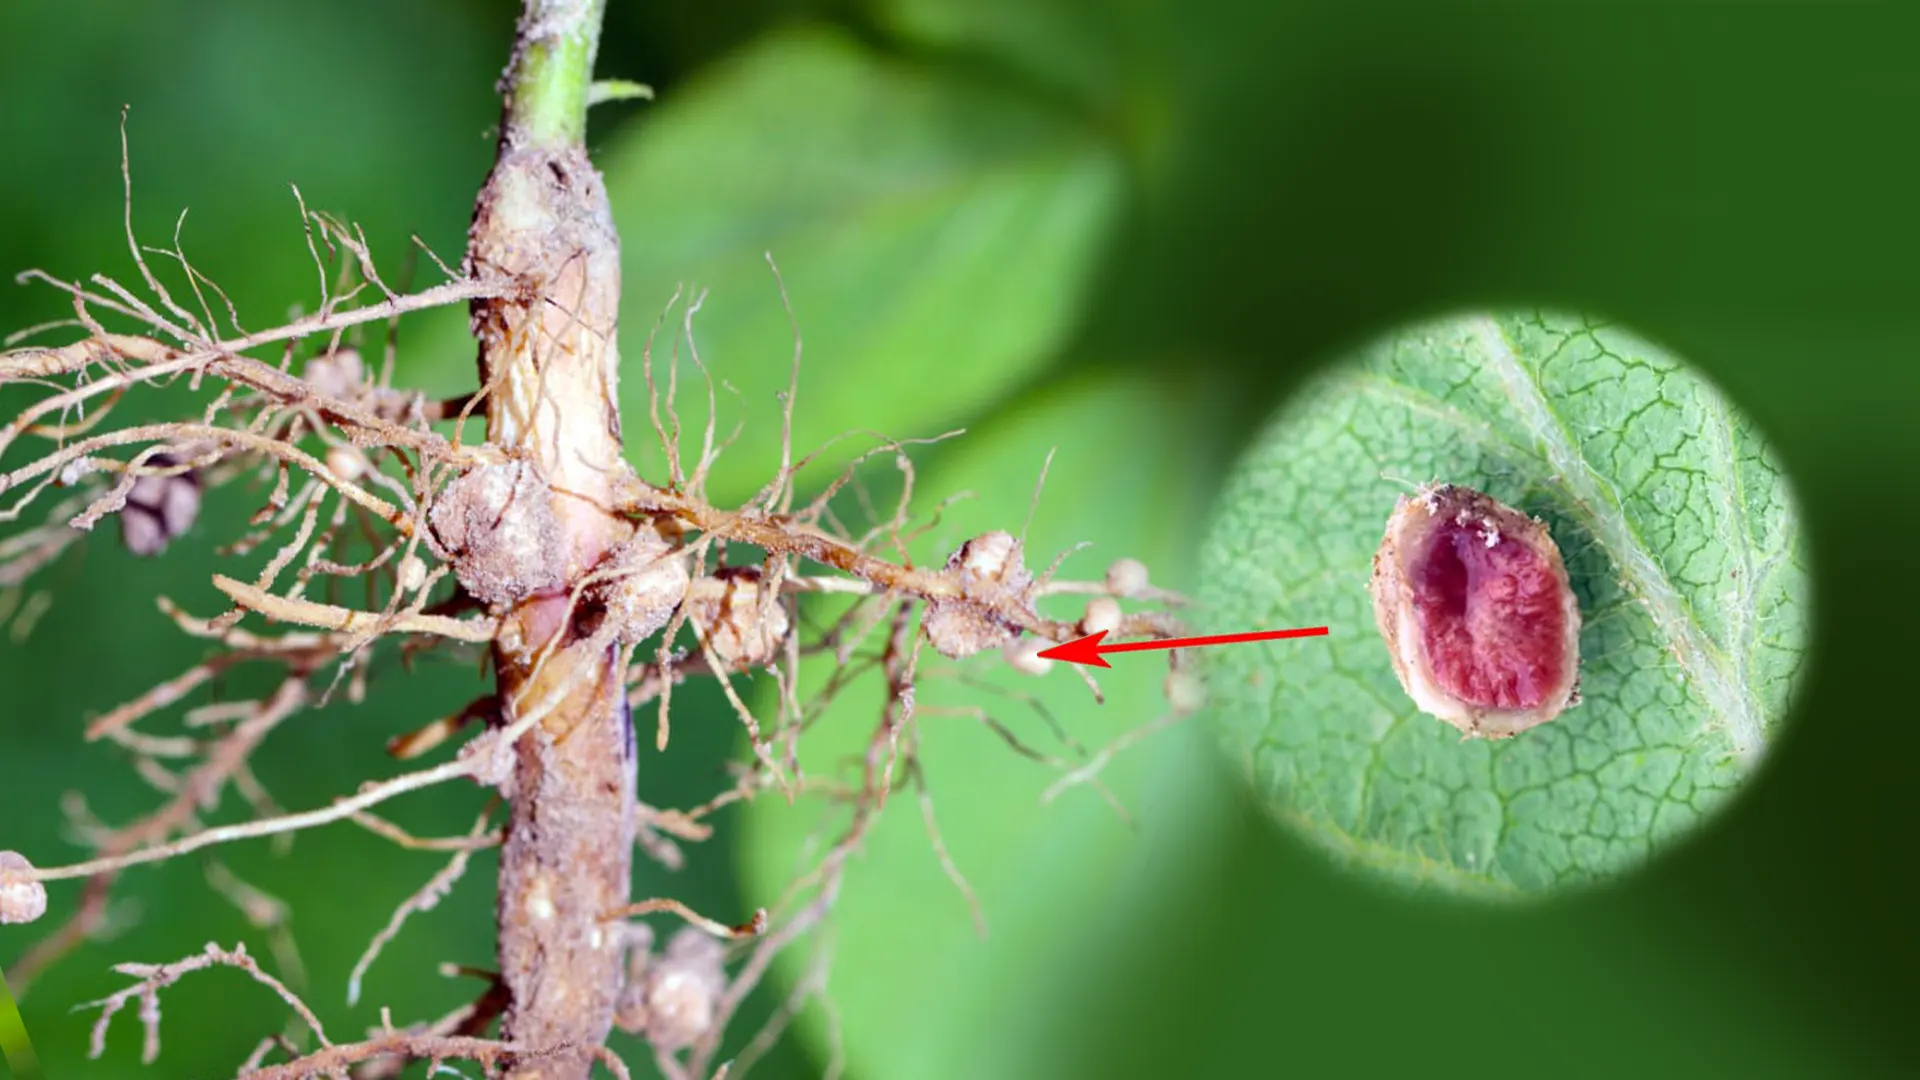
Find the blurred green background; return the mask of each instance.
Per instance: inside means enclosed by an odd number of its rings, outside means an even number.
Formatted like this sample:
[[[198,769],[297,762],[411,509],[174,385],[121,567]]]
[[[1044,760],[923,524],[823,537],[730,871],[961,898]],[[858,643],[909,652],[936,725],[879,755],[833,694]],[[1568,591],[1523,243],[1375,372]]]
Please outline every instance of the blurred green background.
[[[1040,811],[1030,762],[970,750],[930,780],[947,810],[962,864],[980,867],[992,935],[976,944],[958,895],[924,888],[939,869],[923,845],[885,843],[850,881],[864,923],[843,928],[844,1051],[852,1076],[1873,1076],[1914,1074],[1910,771],[1920,749],[1907,683],[1920,590],[1899,557],[1914,534],[1915,364],[1920,15],[1899,4],[1418,4],[908,0],[671,5],[612,1],[600,73],[652,82],[658,103],[601,106],[591,129],[624,235],[630,343],[684,279],[715,289],[700,317],[702,354],[741,394],[721,407],[749,427],[719,486],[736,496],[763,478],[789,342],[761,251],[778,257],[807,339],[802,442],[857,425],[907,437],[968,425],[974,437],[926,454],[928,485],[992,483],[979,502],[1010,527],[1049,444],[1062,468],[1034,525],[1049,544],[1117,536],[1072,565],[1090,574],[1131,544],[1180,582],[1208,497],[1242,441],[1312,365],[1396,322],[1456,307],[1540,303],[1612,316],[1698,363],[1776,442],[1802,501],[1815,570],[1816,644],[1793,722],[1748,792],[1710,827],[1618,884],[1517,909],[1399,896],[1339,875],[1249,807],[1194,724],[1136,750],[1125,785],[1139,837],[1065,799]],[[129,103],[138,228],[159,243],[187,205],[186,249],[259,326],[313,295],[292,195],[361,223],[390,266],[415,232],[452,259],[488,160],[514,6],[504,2],[14,2],[0,8],[0,267],[122,274],[117,110]],[[197,651],[152,610],[156,592],[211,613],[206,543],[136,563],[105,535],[39,579],[57,602],[24,644],[0,636],[0,843],[46,864],[81,857],[61,833],[60,794],[77,789],[106,821],[126,820],[155,800],[117,753],[79,738],[82,721],[191,663]],[[235,874],[287,900],[312,996],[335,1039],[352,1038],[389,1002],[400,1019],[438,1015],[473,992],[431,973],[435,962],[491,959],[490,860],[388,950],[352,1011],[340,993],[348,966],[391,908],[440,864],[342,828],[219,852]],[[160,1064],[139,1069],[137,1025],[122,1017],[101,1063],[84,1060],[87,1018],[67,1009],[120,986],[112,962],[174,959],[214,939],[272,956],[272,937],[206,889],[204,863],[190,859],[123,878],[123,933],[83,949],[39,980],[20,1003],[48,1076],[225,1075],[283,1016],[273,1000],[230,972],[190,978],[166,995]],[[382,743],[473,693],[474,672],[442,662],[401,678],[389,662],[364,706],[339,705],[277,731],[258,761],[262,780],[286,806],[317,806],[388,764]],[[638,892],[669,891],[724,919],[768,901],[779,806],[727,817],[677,876],[644,868]],[[687,704],[666,757],[643,756],[642,792],[654,804],[685,806],[715,789],[735,728],[712,696]],[[456,312],[402,330],[403,376],[437,390],[472,379]],[[834,1047],[815,1013],[754,1076],[819,1075]],[[440,791],[395,810],[418,829],[463,829],[476,796]],[[1151,715],[1146,693],[1072,714],[1089,743]],[[66,315],[50,290],[0,288],[0,328]],[[0,967],[9,966],[51,923],[0,931]],[[210,508],[203,539],[251,508],[237,491]],[[995,867],[1017,837],[1020,873]]]

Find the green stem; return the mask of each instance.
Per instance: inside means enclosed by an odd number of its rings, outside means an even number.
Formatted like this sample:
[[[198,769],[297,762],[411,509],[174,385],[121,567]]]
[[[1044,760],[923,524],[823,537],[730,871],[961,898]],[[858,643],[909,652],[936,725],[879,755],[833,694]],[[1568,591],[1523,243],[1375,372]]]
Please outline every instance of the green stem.
[[[517,35],[516,49],[503,89],[506,101],[503,140],[516,147],[581,145],[584,141],[592,73],[600,39],[606,0],[526,0]]]

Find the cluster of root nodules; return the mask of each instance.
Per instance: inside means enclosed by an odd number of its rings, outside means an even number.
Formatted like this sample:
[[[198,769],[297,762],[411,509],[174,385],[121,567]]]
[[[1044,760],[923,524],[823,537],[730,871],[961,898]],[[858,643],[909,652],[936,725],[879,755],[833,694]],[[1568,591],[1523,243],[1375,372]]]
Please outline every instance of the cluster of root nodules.
[[[910,442],[884,440],[800,498],[809,456],[794,457],[790,435],[800,356],[784,394],[782,458],[770,482],[745,505],[721,509],[708,502],[706,482],[726,442],[715,438],[713,381],[697,450],[685,451],[676,406],[680,351],[656,374],[651,341],[641,361],[665,475],[621,477],[614,508],[632,531],[586,571],[563,566],[547,481],[530,462],[486,442],[476,421],[493,386],[442,401],[394,385],[399,318],[435,306],[528,295],[524,282],[468,278],[426,253],[445,281],[422,290],[388,285],[359,230],[299,204],[299,221],[318,276],[313,310],[266,329],[251,328],[180,246],[145,248],[127,231],[133,274],[68,281],[37,270],[21,276],[67,294],[74,317],[8,338],[0,370],[0,629],[20,638],[55,597],[34,578],[104,524],[135,557],[212,545],[235,566],[189,604],[157,596],[160,616],[203,644],[202,659],[86,722],[84,737],[118,744],[153,794],[150,810],[118,824],[98,820],[75,793],[64,810],[90,856],[67,866],[0,857],[0,922],[33,922],[50,908],[44,882],[81,879],[83,889],[50,901],[62,923],[7,972],[22,990],[53,960],[124,921],[119,878],[133,866],[343,821],[445,861],[374,932],[347,989],[354,1001],[385,945],[450,892],[476,851],[501,843],[507,790],[482,790],[464,835],[419,837],[382,815],[384,802],[456,779],[500,789],[512,741],[533,735],[542,706],[481,694],[392,737],[387,750],[404,765],[317,808],[284,809],[253,771],[252,756],[277,728],[336,698],[359,704],[374,681],[428,650],[483,668],[501,634],[527,632],[503,613],[532,594],[547,596],[570,637],[592,636],[621,651],[631,707],[654,704],[659,748],[669,743],[674,689],[693,677],[715,679],[748,734],[752,754],[704,805],[675,809],[637,805],[639,844],[674,869],[723,807],[764,794],[817,795],[852,807],[850,820],[767,912],[730,926],[663,898],[607,914],[630,968],[616,1023],[646,1039],[668,1077],[737,1076],[826,983],[825,952],[759,1035],[721,1061],[726,1025],[781,950],[815,936],[839,895],[842,871],[899,784],[911,781],[934,848],[963,892],[966,882],[941,845],[919,766],[918,685],[985,662],[1045,676],[1044,647],[1102,630],[1110,641],[1175,636],[1174,595],[1155,587],[1144,565],[1122,558],[1090,582],[1060,579],[1062,556],[1037,569],[1019,536],[998,530],[964,540],[942,561],[916,565],[908,545],[938,525],[941,505],[916,518]],[[137,1002],[149,1060],[160,1051],[159,992],[183,975],[212,967],[238,967],[288,1002],[294,1023],[259,1043],[242,1076],[394,1075],[406,1060],[499,1062],[590,1051],[619,1076],[626,1068],[602,1048],[512,1046],[486,1035],[505,1005],[499,974],[458,966],[446,973],[478,982],[472,1003],[438,1018],[382,1025],[353,1041],[334,1041],[302,997],[305,979],[284,903],[207,858],[209,886],[243,913],[269,947],[261,956],[215,947],[170,964],[122,964],[133,985],[102,1001],[95,1050],[120,1007]],[[799,767],[799,742],[833,699],[861,677],[886,687],[855,779],[809,776]],[[1090,754],[1061,731],[1067,753],[1038,754],[986,710],[965,710],[1015,748],[1059,771],[1051,795],[1098,778],[1112,754],[1199,707],[1198,684],[1172,652],[1164,715]],[[876,457],[905,480],[892,508],[855,529],[842,521],[849,497],[868,507],[860,466]],[[127,395],[169,386],[189,393],[192,405],[174,420],[114,423]],[[202,506],[237,490],[254,508],[234,534],[215,536]],[[240,668],[271,672],[256,696],[212,696]],[[686,926],[660,948],[638,916],[674,915]],[[818,655],[838,662],[822,686],[801,686],[801,661]],[[837,606],[824,624],[800,604],[809,593]],[[414,761],[463,738],[466,744],[428,767]],[[1075,609],[1065,618],[1041,613],[1046,598]],[[768,679],[776,693],[746,694],[749,679]]]

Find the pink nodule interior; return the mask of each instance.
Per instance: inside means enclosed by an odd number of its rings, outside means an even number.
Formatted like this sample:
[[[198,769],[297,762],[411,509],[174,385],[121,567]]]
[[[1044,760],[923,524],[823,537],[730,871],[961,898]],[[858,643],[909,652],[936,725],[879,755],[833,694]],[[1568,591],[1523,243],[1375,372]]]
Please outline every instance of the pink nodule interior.
[[[1490,547],[1483,528],[1449,522],[1435,530],[1415,565],[1412,577],[1413,597],[1423,643],[1438,686],[1452,696],[1477,707],[1495,709],[1530,709],[1542,705],[1564,677],[1566,618],[1559,580],[1545,560],[1522,542],[1500,535]]]

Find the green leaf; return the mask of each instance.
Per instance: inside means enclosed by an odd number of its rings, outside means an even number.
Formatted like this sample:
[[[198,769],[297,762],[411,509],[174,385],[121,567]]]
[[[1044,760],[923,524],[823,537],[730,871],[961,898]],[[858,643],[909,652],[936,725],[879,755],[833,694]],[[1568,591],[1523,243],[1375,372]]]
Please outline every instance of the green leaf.
[[[693,325],[702,360],[746,398],[721,395],[719,436],[741,421],[741,434],[716,475],[714,495],[722,501],[757,491],[777,465],[781,415],[775,393],[787,387],[793,332],[765,256],[771,251],[789,291],[806,351],[795,418],[796,453],[856,428],[902,438],[938,434],[1008,394],[1050,360],[1074,322],[1119,192],[1118,160],[1092,131],[996,86],[873,57],[842,38],[813,32],[770,38],[666,100],[601,155],[625,251],[623,406],[629,446],[645,468],[658,468],[639,361],[642,342],[681,282],[708,295]],[[682,411],[704,423],[704,388],[686,367],[681,380]],[[822,471],[859,448],[851,442],[822,458]]]
[[[1441,320],[1390,335],[1306,388],[1278,417],[1230,479],[1203,551],[1202,592],[1212,620],[1225,627],[1329,624],[1324,642],[1219,651],[1210,681],[1224,737],[1276,814],[1347,860],[1404,879],[1429,880],[1473,891],[1524,892],[1607,876],[1635,864],[1721,803],[1760,757],[1783,712],[1805,643],[1806,575],[1794,506],[1779,464],[1742,414],[1668,353],[1615,327],[1555,315]],[[1563,553],[1583,614],[1581,703],[1550,723],[1504,742],[1462,741],[1455,729],[1418,712],[1395,678],[1368,600],[1369,563],[1404,483],[1464,483],[1545,520]]]
[[[877,17],[896,34],[943,49],[990,55],[1044,84],[1059,87],[1088,104],[1138,96],[1142,60],[1165,34],[1167,17],[1157,5],[1109,0],[885,0],[875,8]]]
[[[1098,676],[1109,700],[1102,707],[1065,663],[1038,678],[1016,673],[995,652],[952,663],[926,650],[916,694],[924,774],[947,850],[978,896],[990,933],[977,938],[967,903],[943,872],[923,823],[915,789],[900,779],[861,856],[851,863],[834,913],[831,984],[852,1075],[973,1078],[1032,1074],[1075,1004],[1060,988],[1091,954],[1090,921],[1135,849],[1135,835],[1090,785],[1070,787],[1044,807],[1040,796],[1060,772],[1018,754],[977,719],[944,713],[953,706],[980,706],[1040,753],[1071,756],[1034,709],[1011,695],[1037,695],[1060,725],[1090,752],[1166,713],[1161,688],[1167,664],[1151,653],[1122,656]],[[914,545],[916,559],[939,559],[966,538],[991,529],[1020,530],[1033,484],[1050,447],[1058,447],[1029,537],[1028,563],[1039,566],[1082,539],[1095,546],[1067,560],[1061,577],[1098,580],[1111,560],[1128,555],[1148,561],[1158,583],[1179,588],[1191,571],[1191,523],[1202,495],[1193,480],[1213,457],[1194,380],[1131,375],[1049,388],[959,444],[958,456],[919,481],[925,504],[966,489],[980,497],[951,507],[932,544]],[[748,805],[742,840],[747,897],[769,903],[838,836],[847,815],[814,798],[787,801],[770,793]],[[879,720],[884,686],[872,671],[830,706],[802,741],[801,760],[811,777],[859,781],[855,766]],[[1139,812],[1142,783],[1173,733],[1162,733],[1117,756],[1101,775],[1124,804]],[[807,968],[809,950],[801,945],[785,952],[778,967],[790,985]],[[821,1010],[808,1009],[800,1025],[817,1047],[828,1038]],[[1077,618],[1084,605],[1066,596],[1042,600],[1042,611]],[[830,662],[802,666],[802,687],[818,687],[833,670]],[[960,685],[955,670],[1000,692]]]

